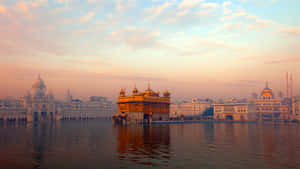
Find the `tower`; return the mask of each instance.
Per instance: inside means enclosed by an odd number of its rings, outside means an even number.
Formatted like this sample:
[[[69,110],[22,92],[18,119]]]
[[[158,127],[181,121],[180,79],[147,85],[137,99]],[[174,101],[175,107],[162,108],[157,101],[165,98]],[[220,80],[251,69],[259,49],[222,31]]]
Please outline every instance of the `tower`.
[[[67,92],[67,103],[71,103],[72,101],[72,95],[70,91],[70,89],[68,89]]]

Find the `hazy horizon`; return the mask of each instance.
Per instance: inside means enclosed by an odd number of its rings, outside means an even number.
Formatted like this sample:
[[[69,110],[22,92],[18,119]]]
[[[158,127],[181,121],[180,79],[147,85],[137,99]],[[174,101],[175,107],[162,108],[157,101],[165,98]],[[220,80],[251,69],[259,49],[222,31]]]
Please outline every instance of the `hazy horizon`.
[[[292,73],[294,78],[294,95],[299,95],[300,63],[300,24],[298,8],[300,4],[298,0],[285,1],[281,0],[233,0],[229,1],[217,0],[155,0],[149,1],[127,0],[89,0],[85,1],[75,0],[56,0],[52,1],[42,0],[1,0],[0,5],[0,79],[0,99],[9,96],[24,96],[40,73],[48,88],[53,91],[55,97],[61,100],[65,98],[67,89],[70,89],[74,97],[105,96],[115,101],[121,88],[126,88],[129,95],[135,84],[140,91],[146,89],[149,81],[153,90],[162,92],[168,89],[171,93],[172,99],[197,97],[202,98],[248,97],[254,92],[260,94],[267,80],[277,97],[280,90],[285,94],[286,88],[285,76],[286,72]]]

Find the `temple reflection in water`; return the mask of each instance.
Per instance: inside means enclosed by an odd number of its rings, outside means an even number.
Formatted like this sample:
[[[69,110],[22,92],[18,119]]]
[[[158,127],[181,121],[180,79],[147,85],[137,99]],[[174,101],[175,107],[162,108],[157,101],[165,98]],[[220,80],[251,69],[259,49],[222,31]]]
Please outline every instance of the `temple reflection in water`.
[[[110,121],[95,121],[64,121],[57,123],[34,123],[30,124],[26,123],[0,123],[0,168],[9,169],[22,169],[35,168],[52,169],[56,168],[75,169],[98,168],[145,168],[149,167],[158,168],[166,168],[170,169],[177,168],[297,168],[300,164],[299,160],[297,160],[300,155],[300,138],[298,125],[268,125],[245,123],[246,124],[228,123],[169,124],[133,125],[113,126]]]
[[[151,165],[155,165],[156,161],[159,164],[166,163],[170,157],[169,152],[170,154],[170,130],[169,125],[131,125],[125,126],[115,125],[115,129],[118,133],[117,151],[119,155],[120,160],[129,160],[139,164]],[[146,159],[151,159],[152,162],[150,162]]]

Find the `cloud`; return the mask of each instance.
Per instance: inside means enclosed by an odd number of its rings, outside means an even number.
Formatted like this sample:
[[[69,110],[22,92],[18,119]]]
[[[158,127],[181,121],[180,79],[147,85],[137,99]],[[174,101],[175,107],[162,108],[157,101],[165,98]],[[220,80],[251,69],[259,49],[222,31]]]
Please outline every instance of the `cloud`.
[[[81,22],[87,22],[88,21],[95,16],[95,13],[93,12],[89,12],[85,15],[83,16],[78,20]]]
[[[300,61],[300,54],[299,52],[298,56],[286,57],[288,56],[284,57],[283,57],[275,59],[270,59],[263,62],[266,64],[278,64],[291,63],[296,64],[294,63],[299,63]]]
[[[53,56],[62,55],[64,50],[60,43],[65,36],[62,34],[56,31],[57,25],[47,9],[44,8],[48,1],[40,0],[36,0],[34,1],[18,1],[9,5],[9,7],[5,7],[5,9],[2,5],[0,10],[8,16],[6,19],[2,19],[2,15],[0,13],[0,34],[1,40],[0,44],[1,48],[0,52],[0,56],[5,56],[11,61],[15,59],[19,61],[27,57],[33,58],[46,56],[52,54]]]
[[[125,9],[136,6],[136,0],[116,0],[116,9],[119,10]]]
[[[182,0],[180,4],[178,6],[179,9],[187,8],[191,8],[196,6],[196,5],[202,1],[203,0]]]
[[[67,60],[65,61],[69,64],[77,64],[81,65],[94,66],[98,66],[111,65],[106,61],[109,59],[105,58],[99,58],[101,59],[97,58],[98,59],[94,58],[88,58],[84,59],[73,59]]]
[[[159,48],[164,46],[158,39],[159,35],[160,37],[160,32],[154,31],[150,31],[146,29],[142,28],[132,27],[125,27],[121,29],[113,32],[111,34],[108,38],[108,40],[110,40],[125,44],[135,49],[150,48]]]
[[[282,28],[274,32],[278,33],[281,33],[289,35],[299,36],[300,34],[300,27],[284,27],[286,28]]]
[[[176,13],[176,16],[184,16],[188,14],[189,13],[189,9],[185,9],[185,10],[180,11]]]
[[[231,52],[232,55],[237,52],[243,51],[242,50],[242,49],[238,47],[234,46],[229,43],[227,43],[213,39],[192,39],[180,50],[182,50],[181,55],[186,56],[192,56],[209,54],[213,53],[217,53],[221,52],[223,55],[227,52]]]
[[[246,3],[250,2],[254,3],[258,5],[261,5],[265,3],[274,3],[278,1],[276,0],[238,0],[241,2]]]
[[[4,15],[5,16],[9,16],[9,14],[6,6],[4,6],[0,4],[0,14]]]
[[[158,16],[162,13],[163,13],[164,10],[173,5],[175,4],[170,2],[168,2],[168,1],[164,3],[155,7],[153,7],[146,9],[146,11],[151,13],[152,14],[145,19],[147,21],[157,17]]]
[[[221,18],[222,21],[227,20],[232,20],[239,17],[246,16],[247,16],[247,13],[245,12],[237,12],[230,15],[224,16]]]
[[[70,5],[69,4],[69,0],[57,0],[57,3],[62,4]],[[89,1],[90,1],[91,0],[89,0]]]
[[[232,4],[232,2],[230,1],[224,1],[222,5],[224,7],[226,7]]]
[[[223,7],[223,13],[226,15],[232,12],[232,10],[227,7],[230,6],[232,4],[231,1],[225,1],[225,3],[224,1],[222,5]]]
[[[202,3],[200,6],[203,8],[214,8],[218,7],[218,4],[216,3]]]
[[[289,63],[292,64],[296,64],[300,63],[300,51],[288,45],[284,44],[282,46],[275,49],[267,53],[263,54],[259,52],[255,52],[251,54],[248,54],[248,56],[239,57],[238,60],[241,61],[249,63],[251,61],[253,61],[257,63],[270,64],[270,65],[275,64],[285,64]]]
[[[16,5],[16,9],[25,13],[30,12],[28,11],[32,8],[36,8],[40,6],[40,2],[39,4],[38,1],[24,1],[23,0],[19,1]]]

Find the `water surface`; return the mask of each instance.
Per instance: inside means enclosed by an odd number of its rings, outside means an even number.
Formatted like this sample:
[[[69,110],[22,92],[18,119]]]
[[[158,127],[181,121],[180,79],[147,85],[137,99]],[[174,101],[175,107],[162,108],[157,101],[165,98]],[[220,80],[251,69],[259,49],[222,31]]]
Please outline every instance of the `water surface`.
[[[195,169],[202,168],[239,168],[243,169],[250,168],[300,168],[300,126],[296,124],[290,125],[286,125],[234,123],[211,123],[177,124],[136,125],[126,126],[113,126],[110,121],[92,120],[94,121],[64,121],[53,123],[23,124],[0,124],[0,169],[29,169],[33,168],[50,169],[85,169],[140,168],[168,168],[172,169],[181,168]]]

